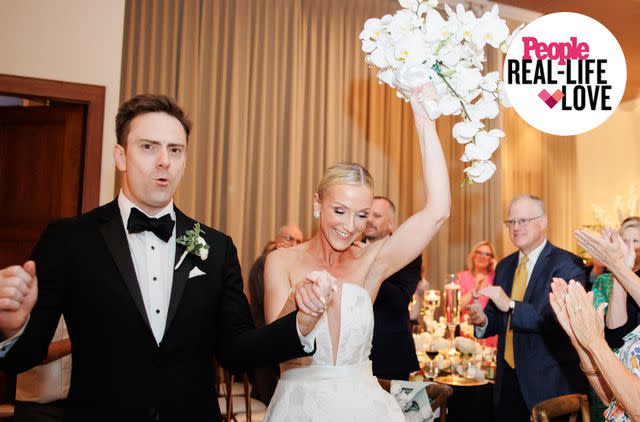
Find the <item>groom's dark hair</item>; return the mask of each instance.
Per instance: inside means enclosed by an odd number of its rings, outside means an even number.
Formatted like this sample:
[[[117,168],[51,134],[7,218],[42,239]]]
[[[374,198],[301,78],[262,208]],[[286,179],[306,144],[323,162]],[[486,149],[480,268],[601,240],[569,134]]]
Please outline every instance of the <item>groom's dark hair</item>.
[[[117,143],[125,148],[128,135],[130,122],[137,116],[142,114],[154,112],[163,112],[175,118],[180,122],[186,133],[187,143],[192,125],[187,115],[177,103],[171,98],[165,95],[145,94],[135,96],[123,103],[121,105],[116,116],[116,129]]]

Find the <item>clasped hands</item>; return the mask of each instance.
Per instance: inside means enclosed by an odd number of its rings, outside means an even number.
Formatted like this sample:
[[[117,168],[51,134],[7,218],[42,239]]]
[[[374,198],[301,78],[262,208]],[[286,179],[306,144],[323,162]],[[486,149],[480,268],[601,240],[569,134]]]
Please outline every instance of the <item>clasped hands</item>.
[[[588,350],[594,347],[598,347],[598,340],[604,341],[604,313],[607,303],[603,301],[596,310],[593,304],[593,292],[586,292],[582,285],[571,279],[568,284],[563,278],[553,278],[551,286],[550,303],[558,321],[575,346],[579,345]]]
[[[480,295],[487,297],[491,300],[500,311],[505,312],[509,311],[509,306],[510,298],[500,286],[489,286],[484,288],[483,288],[476,293],[474,291],[474,298],[476,298]],[[474,300],[471,304],[466,307],[468,311],[469,321],[472,325],[483,326],[487,321],[482,305],[478,300]]]
[[[310,316],[316,317],[321,315],[327,308],[331,300],[333,293],[337,291],[337,281],[331,274],[324,270],[320,271],[313,271],[307,274],[304,279],[297,283],[291,290],[291,298],[294,302],[298,310]]]

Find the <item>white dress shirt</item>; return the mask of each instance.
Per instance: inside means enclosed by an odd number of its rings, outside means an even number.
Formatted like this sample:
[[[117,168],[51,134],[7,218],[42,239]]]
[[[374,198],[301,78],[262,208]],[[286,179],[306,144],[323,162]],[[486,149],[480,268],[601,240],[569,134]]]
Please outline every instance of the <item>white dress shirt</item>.
[[[136,206],[121,192],[117,199],[130,251],[146,312],[152,331],[157,343],[161,342],[165,328],[173,279],[176,244],[176,227],[174,226],[171,238],[166,243],[158,238],[153,232],[147,231],[136,233],[129,233],[126,229],[131,209]],[[150,218],[161,218],[168,213],[175,222],[176,218],[172,200],[168,205],[154,215],[148,215],[142,209],[137,208]]]
[[[526,286],[528,286],[533,270],[542,251],[547,243],[547,239],[544,239],[542,243],[528,254],[528,262],[525,264],[527,269],[527,275]],[[482,338],[486,330],[488,323],[488,318],[484,325],[475,327],[475,337]],[[518,258],[518,266],[525,255],[522,251],[519,251]]]

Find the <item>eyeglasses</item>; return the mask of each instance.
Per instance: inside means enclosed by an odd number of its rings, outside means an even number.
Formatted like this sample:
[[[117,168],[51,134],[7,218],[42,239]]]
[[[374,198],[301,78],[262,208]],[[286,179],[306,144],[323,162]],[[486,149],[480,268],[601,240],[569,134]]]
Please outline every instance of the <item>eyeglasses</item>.
[[[493,257],[493,254],[489,252],[486,252],[477,250],[473,252],[475,253],[473,254],[486,257]]]
[[[505,220],[504,223],[508,228],[512,228],[517,224],[521,227],[526,227],[531,221],[536,219],[542,217],[542,215],[530,218],[524,218]]]

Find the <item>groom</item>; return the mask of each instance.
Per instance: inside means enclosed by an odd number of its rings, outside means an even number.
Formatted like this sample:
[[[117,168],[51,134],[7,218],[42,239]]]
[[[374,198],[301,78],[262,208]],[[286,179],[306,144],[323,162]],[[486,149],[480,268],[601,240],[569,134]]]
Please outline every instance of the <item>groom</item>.
[[[115,201],[80,216],[50,223],[33,252],[32,261],[0,270],[0,331],[6,340],[0,344],[0,368],[10,372],[26,371],[43,360],[61,314],[65,316],[73,349],[72,377],[65,419],[83,421],[203,421],[220,420],[212,363],[214,357],[230,371],[252,366],[258,367],[310,354],[315,347],[311,332],[316,320],[294,312],[260,329],[254,329],[248,303],[243,293],[243,284],[236,249],[230,236],[202,225],[199,239],[195,237],[186,246],[175,242],[197,224],[173,205],[172,197],[184,173],[188,140],[191,124],[178,105],[166,96],[140,95],[122,104],[116,118],[117,144],[114,149],[114,158],[121,177],[122,190]],[[316,286],[299,283],[295,297],[316,298],[322,293]],[[195,240],[199,247],[192,253],[185,253],[186,247]]]

